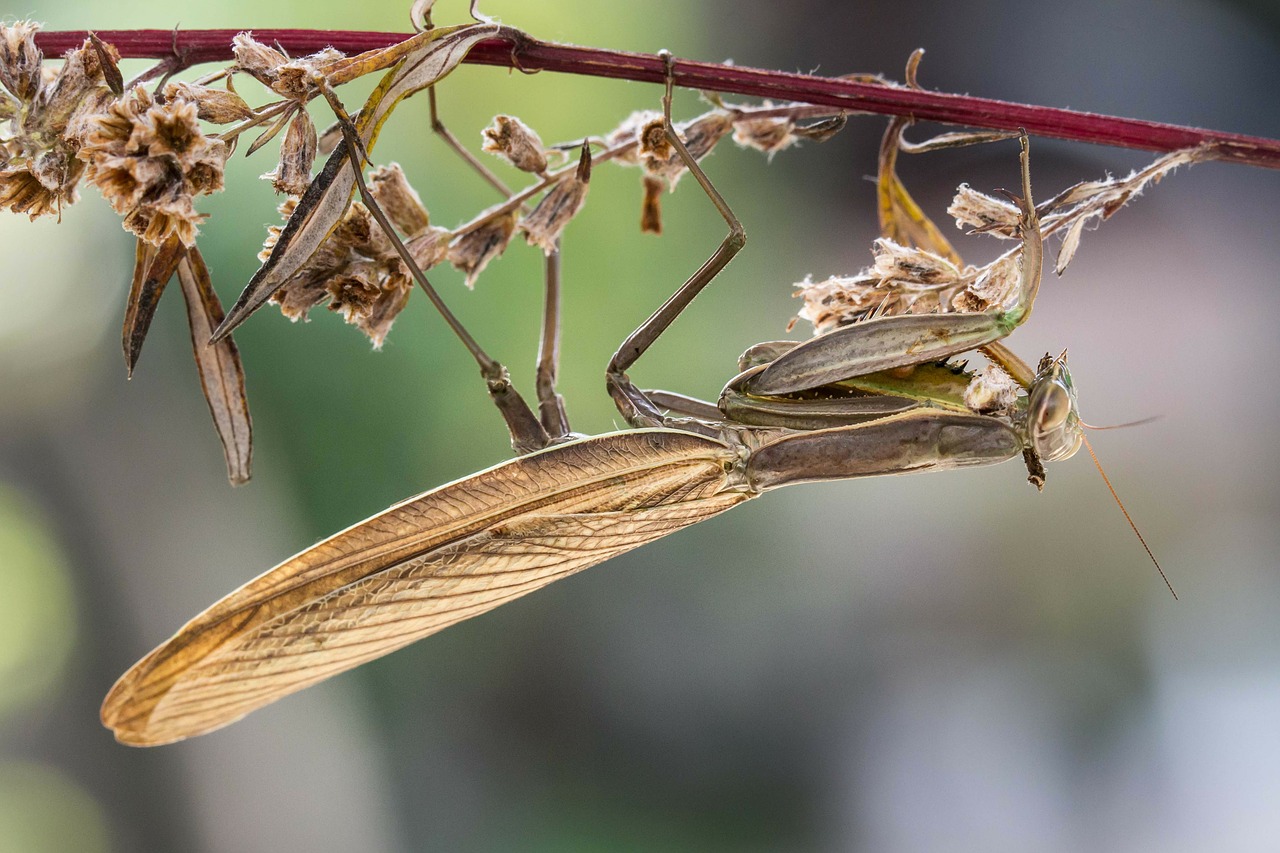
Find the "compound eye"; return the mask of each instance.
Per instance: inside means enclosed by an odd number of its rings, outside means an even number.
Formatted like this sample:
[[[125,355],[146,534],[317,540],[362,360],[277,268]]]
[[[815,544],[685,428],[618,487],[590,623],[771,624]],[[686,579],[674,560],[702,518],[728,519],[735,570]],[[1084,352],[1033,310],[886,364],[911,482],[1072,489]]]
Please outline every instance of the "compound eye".
[[[1034,408],[1034,419],[1037,429],[1041,431],[1047,431],[1055,429],[1063,425],[1071,411],[1071,402],[1069,393],[1061,385],[1054,384],[1043,387],[1042,393],[1036,396]]]

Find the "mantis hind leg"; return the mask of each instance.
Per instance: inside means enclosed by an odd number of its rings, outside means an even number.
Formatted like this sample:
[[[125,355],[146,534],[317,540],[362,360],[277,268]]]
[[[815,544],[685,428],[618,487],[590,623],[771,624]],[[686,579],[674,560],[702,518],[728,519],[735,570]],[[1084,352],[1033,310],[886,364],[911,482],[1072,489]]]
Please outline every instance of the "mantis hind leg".
[[[555,390],[559,356],[560,324],[560,251],[558,242],[556,250],[545,257],[545,291],[541,333],[536,375],[536,392],[539,404],[539,419],[551,444],[571,434],[563,399]],[[440,119],[435,86],[428,89],[431,130],[482,178],[505,198],[510,199],[513,194],[509,187],[469,151],[461,145]]]
[[[509,431],[513,449],[519,454],[548,447],[550,440],[546,430],[511,382],[507,368],[486,353],[448,307],[408,250],[365,182],[363,172],[366,160],[354,124],[329,86],[321,80],[317,84],[333,109],[350,154],[348,158],[360,196],[412,276],[450,328],[476,360],[490,396],[502,415]]]
[[[545,257],[545,284],[543,318],[536,372],[536,391],[539,403],[540,421],[553,443],[570,436],[571,432],[563,398],[556,390],[560,336],[560,249],[557,241],[556,250]]]

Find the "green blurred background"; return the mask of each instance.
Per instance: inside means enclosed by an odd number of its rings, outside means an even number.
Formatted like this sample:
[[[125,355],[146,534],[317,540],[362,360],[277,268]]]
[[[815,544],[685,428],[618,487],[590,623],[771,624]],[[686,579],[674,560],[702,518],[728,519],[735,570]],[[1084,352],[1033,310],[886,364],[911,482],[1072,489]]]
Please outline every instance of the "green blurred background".
[[[196,612],[288,554],[403,497],[505,459],[504,432],[465,353],[419,297],[399,321],[382,353],[322,309],[295,327],[268,309],[238,332],[256,425],[254,481],[231,491],[191,363],[179,297],[165,298],[134,380],[126,383],[117,336],[133,249],[114,216],[92,191],[56,225],[8,217],[0,225],[0,851],[819,850],[1254,851],[1280,846],[1280,591],[1275,388],[1263,369],[1279,356],[1276,211],[1280,174],[1212,163],[1175,175],[1086,239],[1067,276],[1046,281],[1034,318],[1010,343],[1028,359],[1069,346],[1086,420],[1104,424],[1161,414],[1153,425],[1096,436],[1098,452],[1184,599],[1171,601],[1086,458],[1053,467],[1044,495],[1027,486],[1021,466],[798,488],[769,496],[272,706],[217,734],[153,751],[119,747],[97,723],[97,704],[117,675]],[[1280,16],[1274,3],[1127,0],[1070,4],[875,2],[485,2],[484,10],[541,38],[788,70],[898,73],[911,49],[926,47],[921,83],[941,89],[1280,137]],[[751,235],[746,251],[632,373],[643,384],[714,398],[745,345],[785,334],[793,281],[861,268],[876,230],[871,176],[882,119],[856,116],[835,140],[765,158],[724,145],[705,164]],[[717,244],[724,226],[690,181],[666,199],[666,236],[638,235],[639,179],[633,170],[598,168],[586,211],[566,233],[563,390],[576,429],[600,433],[620,423],[603,390],[603,367],[615,347]],[[550,142],[606,132],[633,109],[658,105],[656,86],[465,67],[442,90],[446,122],[469,145],[494,113],[519,114]],[[3,11],[46,21],[48,28],[207,27],[406,29],[407,3],[223,2],[216,5],[45,2]],[[450,271],[433,276],[470,328],[530,389],[540,293],[540,256],[521,244],[484,274],[474,294]],[[275,200],[257,175],[271,168],[271,150],[235,163],[200,240],[226,304],[248,279]],[[402,105],[373,158],[401,162],[441,225],[465,219],[494,199],[429,133],[425,100]],[[1013,145],[907,159],[902,176],[937,217],[961,180],[985,190],[1017,184]],[[1036,195],[1148,161],[1133,152],[1034,140]],[[991,241],[971,237],[959,249],[972,260],[992,257]],[[465,3],[442,2],[437,21],[463,20]],[[684,94],[678,117],[702,109]]]

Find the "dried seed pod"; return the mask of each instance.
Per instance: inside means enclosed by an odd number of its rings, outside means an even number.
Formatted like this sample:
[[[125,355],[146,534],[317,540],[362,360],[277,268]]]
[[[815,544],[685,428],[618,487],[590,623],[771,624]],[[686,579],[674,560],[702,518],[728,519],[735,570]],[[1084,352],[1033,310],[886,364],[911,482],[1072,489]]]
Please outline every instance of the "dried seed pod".
[[[542,141],[536,133],[515,116],[499,115],[494,118],[493,125],[482,131],[482,150],[495,154],[509,161],[517,169],[539,175],[544,174],[547,168],[547,161]]]
[[[547,192],[535,208],[518,224],[529,244],[540,246],[548,256],[555,251],[562,232],[584,204],[590,180],[591,164],[590,147],[584,143],[578,167],[573,174],[562,179]]]
[[[401,233],[410,239],[429,228],[429,215],[418,194],[409,183],[401,167],[396,162],[376,168],[371,174],[369,182],[370,190],[390,220]]]
[[[260,177],[271,181],[276,192],[291,195],[303,195],[311,181],[311,172],[317,149],[317,136],[313,122],[305,109],[299,109],[291,123],[282,143],[280,160],[276,168]]]
[[[474,287],[475,280],[491,260],[501,255],[505,250],[516,228],[517,214],[513,211],[497,217],[483,225],[456,238],[450,243],[447,256],[450,263],[465,274],[467,287]]]
[[[248,119],[254,114],[248,105],[236,92],[187,82],[171,82],[165,87],[166,99],[180,98],[196,104],[199,119],[220,125]]]

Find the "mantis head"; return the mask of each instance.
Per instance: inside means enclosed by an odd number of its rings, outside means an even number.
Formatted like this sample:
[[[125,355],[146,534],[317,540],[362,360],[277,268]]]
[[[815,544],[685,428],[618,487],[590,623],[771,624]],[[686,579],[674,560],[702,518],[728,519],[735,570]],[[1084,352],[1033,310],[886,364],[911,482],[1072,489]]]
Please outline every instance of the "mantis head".
[[[1027,408],[1027,438],[1036,453],[1044,463],[1068,459],[1078,451],[1083,441],[1083,430],[1079,417],[1077,399],[1064,351],[1057,359],[1047,355],[1041,361],[1029,392]]]

